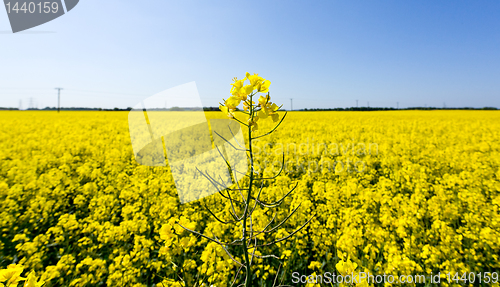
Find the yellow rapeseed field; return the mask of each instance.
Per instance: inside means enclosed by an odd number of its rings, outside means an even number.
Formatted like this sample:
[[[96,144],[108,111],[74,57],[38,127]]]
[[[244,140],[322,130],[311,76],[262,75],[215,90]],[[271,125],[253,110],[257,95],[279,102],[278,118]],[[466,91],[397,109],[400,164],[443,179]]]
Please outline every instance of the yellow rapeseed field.
[[[285,217],[292,208],[303,204],[277,234],[271,234],[264,239],[280,238],[303,224],[313,214],[317,215],[308,226],[290,240],[271,247],[261,248],[258,252],[277,255],[284,264],[275,258],[255,259],[253,285],[271,286],[276,276],[285,284],[292,285],[292,272],[308,275],[357,268],[375,274],[436,274],[472,272],[500,272],[500,113],[496,111],[383,111],[377,112],[290,112],[276,132],[255,143],[256,167],[265,176],[279,172],[283,151],[285,155],[284,173],[273,181],[265,182],[263,200],[275,200],[297,183],[298,187],[279,213]],[[214,220],[204,207],[205,203],[222,218],[228,218],[228,202],[216,194],[185,204],[180,204],[169,167],[142,167],[135,160],[130,139],[126,112],[2,111],[0,115],[0,270],[14,263],[34,272],[49,286],[192,286],[197,279],[217,287],[229,285],[238,269],[219,246],[185,231],[174,223],[179,221],[189,228],[230,241],[239,235],[238,226],[224,225]],[[261,229],[272,218],[257,208],[258,219],[253,224]],[[222,112],[206,112],[208,118],[226,118]],[[273,123],[259,122],[259,132],[264,133]]]

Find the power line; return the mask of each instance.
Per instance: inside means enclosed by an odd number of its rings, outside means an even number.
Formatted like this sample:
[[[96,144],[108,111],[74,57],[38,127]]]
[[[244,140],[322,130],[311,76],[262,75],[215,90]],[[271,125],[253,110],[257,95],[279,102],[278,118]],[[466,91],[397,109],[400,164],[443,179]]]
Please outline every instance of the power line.
[[[21,88],[5,87],[0,87],[0,90],[49,90],[52,88]]]
[[[114,92],[96,91],[80,90],[76,89],[65,89],[68,91],[77,92],[90,93],[107,94],[125,95],[134,96],[146,96],[143,94],[138,94],[120,93]]]
[[[13,94],[27,94],[25,95],[32,94],[47,94],[49,93],[49,89],[45,88],[18,88],[4,87],[0,87],[0,90],[4,90],[3,94],[4,93]],[[142,97],[148,96],[149,95],[139,94],[124,93],[116,92],[98,91],[94,91],[74,89],[65,89],[65,91],[72,93],[81,93],[100,94],[104,94],[121,96]],[[101,97],[103,96],[98,96]]]

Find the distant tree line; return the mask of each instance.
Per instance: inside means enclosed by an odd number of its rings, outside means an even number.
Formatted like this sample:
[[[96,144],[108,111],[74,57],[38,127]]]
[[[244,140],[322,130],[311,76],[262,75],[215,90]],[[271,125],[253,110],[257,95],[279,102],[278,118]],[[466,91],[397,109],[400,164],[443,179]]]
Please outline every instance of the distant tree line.
[[[495,107],[484,107],[480,108],[466,107],[460,107],[456,108],[450,107],[443,108],[435,107],[414,107],[402,108],[398,109],[391,107],[392,108],[384,107],[352,107],[348,108],[326,108],[306,109],[308,108],[297,110],[300,111],[378,111],[401,110],[499,110]]]
[[[129,111],[133,109],[130,107],[123,109],[118,108],[116,107],[112,109],[95,108],[79,107],[61,107],[60,110],[65,111]],[[49,111],[56,111],[59,109],[56,107],[46,107],[42,109],[34,108],[28,108],[27,110]],[[0,107],[0,110],[20,110],[17,108],[8,108]]]
[[[402,108],[398,109],[391,107],[392,108],[384,107],[352,107],[348,108],[324,108],[306,109],[293,110],[296,111],[381,111],[404,110],[499,110],[495,107],[484,107],[480,108],[466,107],[459,107],[455,108],[451,107],[442,108],[436,107],[414,107]],[[130,107],[123,109],[116,107],[112,109],[95,108],[77,107],[63,107],[59,110],[68,111],[129,111],[133,109]],[[150,111],[194,111],[202,109],[199,107],[173,107],[171,108],[161,108],[147,109]],[[42,109],[32,108],[26,110],[39,110],[52,111],[57,110],[57,107],[46,107]],[[203,111],[219,111],[219,107],[203,107]],[[20,110],[17,108],[0,107],[0,110]]]

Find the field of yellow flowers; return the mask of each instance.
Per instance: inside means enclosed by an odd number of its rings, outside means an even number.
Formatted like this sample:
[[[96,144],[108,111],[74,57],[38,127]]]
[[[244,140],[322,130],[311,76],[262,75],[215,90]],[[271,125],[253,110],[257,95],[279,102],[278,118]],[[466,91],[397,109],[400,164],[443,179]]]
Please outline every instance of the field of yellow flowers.
[[[256,143],[256,167],[266,176],[279,171],[283,151],[285,155],[284,173],[264,186],[265,199],[274,200],[298,183],[298,187],[279,213],[284,217],[292,209],[302,203],[300,208],[275,237],[281,238],[304,223],[313,214],[317,214],[308,226],[290,240],[259,251],[282,258],[256,259],[253,282],[254,286],[272,286],[275,277],[284,284],[292,285],[292,272],[303,274],[320,274],[327,271],[335,272],[339,262],[353,261],[362,270],[375,274],[423,274],[500,271],[500,113],[493,111],[388,111],[384,112],[290,112],[277,132]],[[0,270],[15,263],[35,272],[47,286],[192,286],[204,280],[206,286],[228,286],[238,269],[219,246],[185,231],[174,223],[179,221],[189,228],[224,239],[233,238],[240,226],[224,225],[214,220],[203,206],[208,205],[222,217],[227,217],[228,202],[217,194],[181,205],[168,167],[149,167],[136,164],[131,144],[126,112],[82,112],[2,111],[0,119]],[[259,228],[272,218],[257,209],[258,220],[254,224]],[[225,118],[221,112],[206,112],[208,118]],[[263,132],[273,124],[269,122],[258,127]]]

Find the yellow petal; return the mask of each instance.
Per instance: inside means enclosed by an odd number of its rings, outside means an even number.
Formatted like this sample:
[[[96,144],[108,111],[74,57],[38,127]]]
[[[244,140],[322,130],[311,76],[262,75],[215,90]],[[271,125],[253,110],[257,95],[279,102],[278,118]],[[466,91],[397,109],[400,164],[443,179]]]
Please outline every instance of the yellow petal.
[[[247,95],[251,94],[254,88],[252,85],[248,85],[244,87],[244,94]]]
[[[258,113],[258,117],[264,119],[268,117],[268,114],[263,111],[265,110],[260,110]]]
[[[245,79],[241,79],[243,80],[238,80],[233,83],[231,88],[230,93],[234,95],[238,94],[240,90],[243,86]]]
[[[225,106],[220,105],[219,107],[220,111],[221,111],[226,114],[228,113],[228,108]]]
[[[271,115],[271,117],[273,121],[273,122],[277,122],[279,119],[279,115],[276,113],[275,113]]]
[[[249,79],[250,83],[253,87],[254,89],[260,87],[261,83],[265,80],[263,78],[258,76],[258,74],[253,74],[255,75],[249,75],[247,78]]]
[[[270,98],[267,94],[266,96],[260,96],[259,99],[259,103],[261,107],[264,107],[266,105]]]
[[[254,131],[258,130],[258,123],[257,125],[256,121],[252,127],[252,131]]]
[[[267,80],[261,84],[258,89],[259,92],[263,93],[267,93],[269,89],[271,82],[268,80]]]
[[[225,103],[227,107],[227,108],[231,109],[235,109],[241,102],[241,98],[240,98],[236,96],[231,96],[228,100],[227,99]]]
[[[273,103],[270,108],[270,110],[274,112],[278,110],[280,108],[274,103]]]
[[[30,272],[23,286],[26,287],[36,287],[36,278],[33,272]]]

